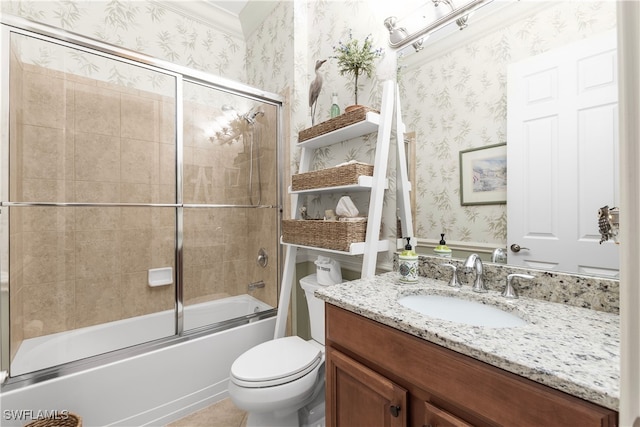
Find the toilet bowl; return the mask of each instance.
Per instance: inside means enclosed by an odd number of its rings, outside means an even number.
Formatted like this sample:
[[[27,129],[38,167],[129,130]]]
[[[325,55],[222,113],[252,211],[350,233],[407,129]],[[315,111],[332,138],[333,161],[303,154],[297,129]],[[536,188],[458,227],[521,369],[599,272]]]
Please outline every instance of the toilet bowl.
[[[228,390],[231,399],[237,407],[248,412],[247,426],[276,427],[324,426],[324,303],[313,295],[314,290],[322,286],[317,283],[317,276],[314,274],[301,279],[300,283],[305,292],[309,309],[312,339],[307,341],[297,336],[291,336],[268,341],[250,349],[237,358],[231,368]]]

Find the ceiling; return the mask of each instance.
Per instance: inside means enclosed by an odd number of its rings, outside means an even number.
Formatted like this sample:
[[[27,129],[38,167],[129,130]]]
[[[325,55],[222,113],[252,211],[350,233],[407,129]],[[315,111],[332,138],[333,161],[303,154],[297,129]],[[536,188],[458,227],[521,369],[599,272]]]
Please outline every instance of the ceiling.
[[[225,10],[234,15],[239,16],[241,12],[247,4],[248,0],[204,0],[205,2],[218,7]]]

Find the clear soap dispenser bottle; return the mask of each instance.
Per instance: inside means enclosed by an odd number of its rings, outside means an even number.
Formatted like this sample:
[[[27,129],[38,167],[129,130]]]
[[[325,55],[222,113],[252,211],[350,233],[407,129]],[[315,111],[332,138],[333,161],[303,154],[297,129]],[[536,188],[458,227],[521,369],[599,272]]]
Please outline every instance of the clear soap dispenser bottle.
[[[340,115],[340,108],[338,104],[337,93],[332,93],[332,104],[330,110],[330,118],[334,118]]]
[[[416,253],[413,249],[410,243],[410,237],[406,237],[407,243],[404,250],[399,257],[399,262],[400,282],[405,283],[414,283],[418,281],[418,257]]]

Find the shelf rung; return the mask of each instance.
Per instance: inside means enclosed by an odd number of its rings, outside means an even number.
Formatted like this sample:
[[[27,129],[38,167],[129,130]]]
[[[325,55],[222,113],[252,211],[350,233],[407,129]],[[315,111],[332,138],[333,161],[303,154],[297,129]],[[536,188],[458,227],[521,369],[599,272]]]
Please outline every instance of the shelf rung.
[[[325,252],[332,253],[347,255],[360,255],[364,254],[365,246],[365,242],[358,242],[350,244],[350,251],[341,251],[316,247],[283,242],[281,236],[280,242],[284,245],[295,246],[295,247],[308,249]],[[388,240],[378,240],[377,243],[377,252],[383,252],[389,250],[390,245]]]

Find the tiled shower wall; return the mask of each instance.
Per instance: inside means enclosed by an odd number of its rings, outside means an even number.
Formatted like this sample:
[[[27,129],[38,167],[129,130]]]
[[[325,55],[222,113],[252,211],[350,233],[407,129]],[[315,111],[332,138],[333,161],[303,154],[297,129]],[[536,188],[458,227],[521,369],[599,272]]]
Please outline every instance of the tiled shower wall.
[[[175,203],[174,102],[155,95],[22,63],[14,59],[13,67],[22,69],[12,73],[12,94],[11,153],[10,200],[16,202],[147,203]],[[147,269],[174,265],[175,212],[173,208],[129,207],[79,207],[28,206],[10,208],[11,246],[11,348],[14,355],[20,340],[171,308],[174,308],[174,287],[152,288],[147,286]]]
[[[13,58],[11,80],[10,201],[18,202],[141,203],[175,203],[175,120],[174,99],[26,64]],[[11,357],[24,339],[174,308],[175,286],[151,288],[147,284],[147,270],[159,267],[175,266],[176,209],[171,207],[82,207],[28,206],[10,208]],[[246,293],[248,283],[263,279],[268,285],[252,294],[275,307],[277,299],[277,209],[192,207],[184,210],[184,299],[186,303]],[[186,104],[184,128],[184,202],[191,204],[231,203],[248,205],[248,137],[233,145],[216,144],[203,134],[198,118],[218,115],[220,109]],[[276,205],[277,180],[275,130],[275,108],[265,109],[260,144],[262,191],[262,204]],[[272,256],[266,269],[257,266],[255,259],[261,246]]]

